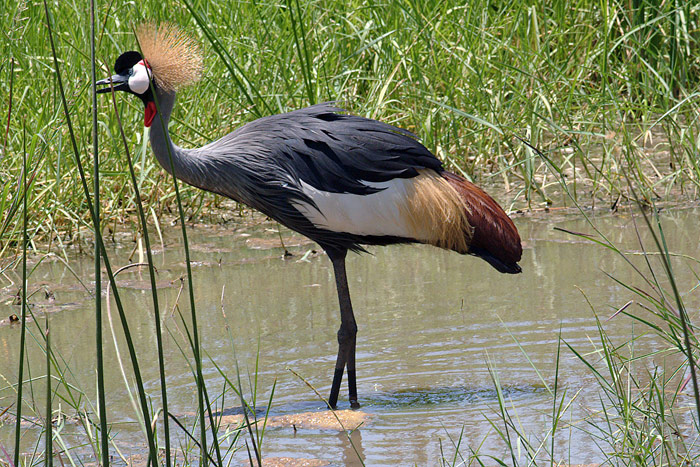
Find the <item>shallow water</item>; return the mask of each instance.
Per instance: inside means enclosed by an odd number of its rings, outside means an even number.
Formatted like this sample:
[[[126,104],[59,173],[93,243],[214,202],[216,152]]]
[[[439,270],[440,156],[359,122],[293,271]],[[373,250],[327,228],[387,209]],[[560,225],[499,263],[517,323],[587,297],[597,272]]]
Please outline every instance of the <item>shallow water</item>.
[[[606,322],[607,317],[635,296],[604,273],[627,283],[643,286],[641,279],[618,255],[602,247],[553,229],[593,232],[580,216],[549,216],[515,219],[524,242],[523,275],[502,275],[480,260],[424,246],[372,247],[371,254],[348,256],[350,287],[359,328],[357,354],[359,403],[372,418],[350,436],[367,465],[437,465],[442,455],[451,460],[457,442],[465,458],[470,450],[511,459],[488,419],[499,425],[498,396],[493,379],[496,374],[514,419],[536,446],[551,426],[552,398],[546,385],[553,386],[559,336],[580,352],[591,352],[600,341],[591,301],[613,343],[620,344],[648,330],[623,315]],[[257,373],[258,403],[264,406],[276,381],[271,415],[320,410],[324,407],[312,390],[286,368],[294,370],[326,396],[330,386],[337,347],[338,309],[331,264],[323,254],[302,255],[316,247],[283,231],[292,258],[283,260],[274,224],[263,223],[253,228],[195,228],[190,231],[197,310],[203,350],[234,381],[238,362],[246,389]],[[42,324],[49,315],[53,347],[71,370],[70,382],[94,399],[94,329],[92,300],[63,263],[48,257],[30,277],[31,300]],[[175,303],[186,317],[189,313],[187,291],[177,300],[184,268],[182,250],[173,228],[164,249],[157,245],[156,263],[164,326],[172,332],[164,336],[170,411],[187,419],[197,405],[192,375],[181,352],[190,355]],[[145,385],[157,407],[160,393],[147,272],[132,270],[120,274],[121,294],[139,355]],[[273,428],[265,432],[264,456],[322,459],[334,465],[360,465],[346,434],[320,429]],[[118,367],[109,327],[105,324],[106,387],[110,422],[118,423],[118,444],[127,452],[140,452],[143,444]],[[575,425],[599,405],[600,388],[588,369],[562,344],[558,383],[574,401],[565,418]],[[667,243],[673,252],[698,257],[699,211],[685,210],[662,214]],[[599,462],[604,455],[583,429],[562,426],[556,441],[556,460],[577,463]],[[16,381],[19,325],[0,324],[0,412],[15,401],[6,381]],[[625,214],[593,218],[600,230],[624,250],[640,251],[632,215]],[[690,310],[697,310],[697,294],[687,292],[697,283],[691,272],[697,263],[677,257],[673,264]],[[19,282],[16,271],[0,277],[0,320],[21,310],[11,303]],[[43,375],[44,357],[33,337],[27,339],[32,379]],[[204,373],[212,398],[221,393],[224,379],[212,363],[205,360]],[[87,257],[68,257],[71,268],[90,286],[92,260]],[[663,350],[667,345],[652,333],[636,342],[636,352]],[[114,267],[126,264],[134,245],[126,243],[110,252]],[[24,393],[43,408],[44,381],[39,380]],[[70,442],[82,440],[77,424],[68,422],[62,435]],[[0,425],[0,444],[12,446],[12,424]],[[23,449],[30,452],[40,431],[29,430],[23,441]],[[228,409],[240,404],[231,392],[223,404]],[[340,408],[348,407],[346,385],[342,385]],[[652,247],[641,221],[637,220],[648,248]],[[632,262],[643,267],[643,257],[632,256]],[[120,350],[126,362],[126,347],[120,337]],[[670,363],[659,356],[654,364]]]

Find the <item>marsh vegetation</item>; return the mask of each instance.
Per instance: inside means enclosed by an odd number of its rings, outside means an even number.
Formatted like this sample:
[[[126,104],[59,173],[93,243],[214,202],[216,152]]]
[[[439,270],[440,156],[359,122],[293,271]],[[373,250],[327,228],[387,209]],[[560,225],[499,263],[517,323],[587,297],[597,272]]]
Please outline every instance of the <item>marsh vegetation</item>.
[[[521,465],[592,462],[620,465],[677,465],[697,463],[698,401],[691,348],[697,354],[697,211],[679,209],[696,205],[700,180],[698,102],[699,5],[695,2],[617,1],[540,4],[475,1],[335,2],[117,1],[96,5],[94,28],[82,2],[15,1],[0,12],[2,55],[0,77],[0,463],[28,465],[56,462],[77,464],[140,453],[155,464],[259,462],[268,451],[279,458],[304,452],[332,462],[392,465],[402,460],[445,465]],[[180,93],[172,131],[181,146],[202,145],[253,119],[332,99],[357,114],[380,119],[412,131],[452,169],[487,187],[514,216],[526,242],[525,274],[519,279],[494,278],[462,258],[431,250],[391,248],[352,261],[361,274],[352,286],[366,312],[365,366],[366,408],[375,420],[332,438],[322,429],[293,435],[265,427],[266,417],[321,409],[324,403],[288,366],[324,394],[336,322],[327,266],[310,245],[281,232],[294,258],[284,263],[281,248],[255,249],[278,241],[277,227],[213,195],[174,183],[150,155],[139,102],[125,99],[92,103],[92,69],[106,76],[118,52],[136,48],[132,27],[145,19],[175,22],[199,38],[207,60],[204,80]],[[226,234],[221,239],[185,238],[193,223],[208,223]],[[234,406],[248,407],[236,424],[222,425],[220,415]],[[129,268],[114,278],[118,268],[135,262],[155,265]],[[310,305],[297,289],[318,291]],[[552,219],[553,208],[567,208],[568,217]],[[383,286],[364,296],[366,282]],[[550,221],[566,231],[544,228]]]

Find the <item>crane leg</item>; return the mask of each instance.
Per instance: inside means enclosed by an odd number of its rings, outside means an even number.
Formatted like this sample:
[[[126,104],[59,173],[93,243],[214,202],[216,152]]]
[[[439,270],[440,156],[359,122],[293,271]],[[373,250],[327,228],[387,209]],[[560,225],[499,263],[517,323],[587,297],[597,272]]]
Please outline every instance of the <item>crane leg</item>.
[[[350,297],[345,265],[346,250],[340,251],[328,251],[333,266],[340,305],[341,325],[337,335],[339,346],[332,386],[328,402],[332,409],[336,407],[344,370],[347,365],[349,393],[349,401],[352,408],[359,408],[360,406],[357,400],[355,357],[357,326],[355,320]]]

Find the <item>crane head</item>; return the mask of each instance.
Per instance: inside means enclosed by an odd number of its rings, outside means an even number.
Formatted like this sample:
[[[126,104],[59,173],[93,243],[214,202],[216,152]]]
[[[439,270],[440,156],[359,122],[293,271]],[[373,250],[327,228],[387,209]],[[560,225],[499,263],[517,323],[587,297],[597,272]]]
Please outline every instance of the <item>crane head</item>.
[[[151,87],[152,70],[139,52],[133,51],[129,51],[120,55],[116,61],[114,67],[115,74],[109,78],[104,79],[96,82],[95,85],[106,85],[108,86],[97,90],[97,93],[105,93],[111,91],[110,84],[117,91],[124,91],[136,95],[144,102],[145,108],[145,126],[150,127],[156,112],[156,108]]]
[[[136,34],[141,52],[129,51],[122,54],[117,58],[114,66],[115,76],[98,81],[95,85],[113,85],[115,91],[123,91],[136,95],[143,101],[146,108],[145,125],[149,127],[156,113],[156,108],[153,92],[173,93],[181,87],[197,81],[202,73],[202,61],[198,45],[194,39],[172,24],[166,23],[160,25],[148,22],[138,26]],[[98,93],[110,92],[110,87],[98,89]]]

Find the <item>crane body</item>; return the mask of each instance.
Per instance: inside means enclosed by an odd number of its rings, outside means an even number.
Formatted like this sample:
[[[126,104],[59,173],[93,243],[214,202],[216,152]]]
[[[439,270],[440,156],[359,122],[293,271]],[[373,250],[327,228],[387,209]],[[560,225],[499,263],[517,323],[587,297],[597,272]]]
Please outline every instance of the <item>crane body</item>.
[[[347,367],[350,405],[359,408],[356,386],[355,354],[357,327],[351,303],[344,260],[348,251],[364,252],[364,246],[403,243],[423,243],[482,258],[502,273],[519,273],[522,247],[516,227],[496,202],[482,190],[463,178],[444,169],[441,162],[409,132],[378,121],[353,115],[327,102],[287,113],[260,118],[200,148],[184,149],[173,143],[168,132],[169,120],[175,104],[177,87],[196,74],[196,64],[182,67],[181,60],[198,60],[188,39],[178,31],[169,27],[159,33],[156,26],[148,25],[136,32],[145,58],[138,52],[126,52],[117,59],[114,76],[97,83],[135,94],[145,105],[145,125],[150,127],[150,141],[153,152],[163,168],[188,184],[241,202],[317,242],[327,253],[332,262],[340,304],[341,325],[338,334],[339,349],[329,401],[331,408],[336,406],[343,373]]]

